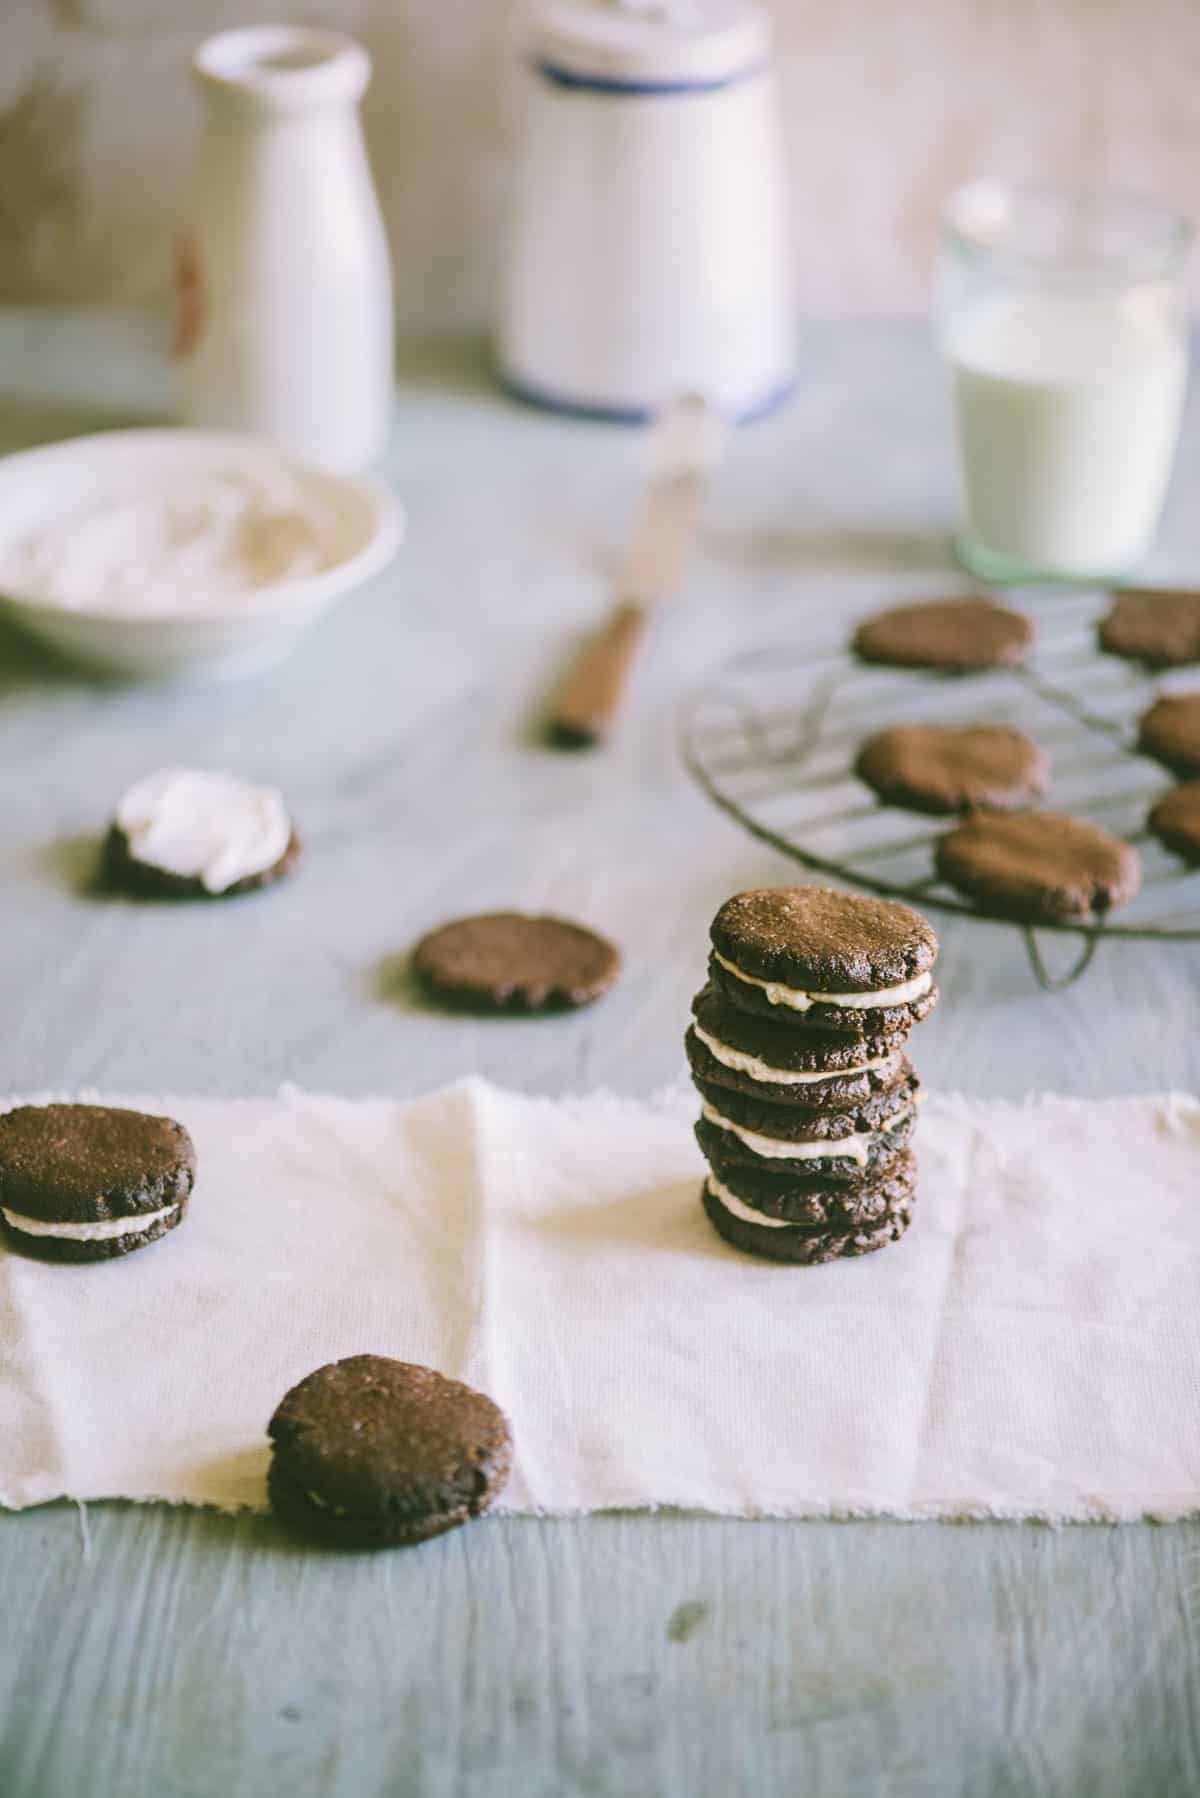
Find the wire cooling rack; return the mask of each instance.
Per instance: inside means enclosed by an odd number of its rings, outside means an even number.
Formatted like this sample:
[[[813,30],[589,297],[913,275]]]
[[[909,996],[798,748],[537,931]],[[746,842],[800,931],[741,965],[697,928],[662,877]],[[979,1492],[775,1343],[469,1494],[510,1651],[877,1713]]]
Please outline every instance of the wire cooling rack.
[[[864,665],[851,656],[844,639],[825,648],[779,647],[754,651],[735,660],[686,703],[680,743],[689,770],[710,798],[751,833],[811,868],[879,894],[966,916],[997,918],[941,881],[934,868],[934,843],[955,822],[883,804],[852,772],[860,741],[878,729],[899,723],[1008,724],[1025,732],[1048,753],[1052,769],[1043,807],[1085,818],[1136,845],[1143,867],[1143,890],[1115,916],[1021,928],[1035,974],[1045,988],[1064,986],[1084,972],[1100,939],[1200,940],[1200,868],[1191,868],[1152,839],[1144,823],[1151,804],[1172,782],[1171,774],[1136,751],[1137,721],[1155,695],[1155,682],[1138,666],[1096,650],[1096,624],[1111,603],[1109,597],[1060,591],[1032,598],[1023,606],[1035,624],[1035,645],[1024,667],[963,677]],[[1042,931],[1078,939],[1078,953],[1066,968],[1051,975],[1038,940]]]

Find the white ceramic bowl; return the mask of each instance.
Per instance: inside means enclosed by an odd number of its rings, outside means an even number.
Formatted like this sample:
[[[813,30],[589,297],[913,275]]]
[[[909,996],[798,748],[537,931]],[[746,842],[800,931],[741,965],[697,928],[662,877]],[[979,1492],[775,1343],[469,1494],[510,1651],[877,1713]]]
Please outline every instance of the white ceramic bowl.
[[[403,512],[395,497],[375,481],[342,477],[300,462],[261,439],[197,429],[113,430],[0,458],[0,565],[12,544],[32,530],[43,531],[88,497],[146,482],[248,470],[260,474],[269,466],[314,497],[313,517],[318,519],[322,566],[315,572],[205,602],[197,596],[156,609],[100,609],[15,590],[13,579],[0,580],[0,613],[56,651],[104,672],[142,679],[226,679],[282,661],[318,616],[389,563],[403,538]]]

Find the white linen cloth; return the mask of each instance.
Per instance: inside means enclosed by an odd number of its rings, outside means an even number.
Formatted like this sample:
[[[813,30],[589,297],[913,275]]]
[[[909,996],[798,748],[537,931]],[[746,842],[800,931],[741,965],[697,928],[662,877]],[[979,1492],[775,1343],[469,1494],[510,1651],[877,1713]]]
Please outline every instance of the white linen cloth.
[[[265,1504],[266,1422],[285,1389],[319,1364],[361,1350],[417,1360],[487,1389],[511,1416],[518,1452],[502,1508],[549,1513],[669,1505],[733,1514],[1087,1518],[1176,1517],[1200,1508],[1200,1101],[1180,1096],[1086,1102],[1047,1097],[1021,1105],[932,1097],[919,1123],[920,1199],[910,1235],[876,1255],[810,1269],[759,1263],[725,1246],[699,1208],[702,1164],[690,1131],[697,1100],[683,1089],[646,1103],[601,1094],[563,1101],[520,1097],[471,1079],[412,1103],[305,1095],[231,1102],[163,1096],[123,1101],[177,1116],[195,1136],[200,1173],[183,1226],[150,1248],[103,1264],[58,1265],[0,1251],[0,1498],[8,1506],[112,1496],[256,1507]]]

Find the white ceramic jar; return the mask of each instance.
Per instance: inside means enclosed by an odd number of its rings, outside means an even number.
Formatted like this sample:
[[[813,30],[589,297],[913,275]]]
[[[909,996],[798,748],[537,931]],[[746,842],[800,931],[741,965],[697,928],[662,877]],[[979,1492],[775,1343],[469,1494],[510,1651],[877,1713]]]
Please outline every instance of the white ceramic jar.
[[[552,407],[617,416],[644,417],[680,389],[696,389],[737,417],[764,410],[785,392],[792,378],[795,324],[784,187],[771,73],[769,20],[752,0],[548,0],[534,25],[527,61],[528,104],[498,333],[498,361],[503,380],[523,397]]]
[[[370,77],[370,58],[353,39],[336,33],[283,26],[262,26],[223,32],[201,46],[192,65],[207,114],[198,154],[191,226],[179,245],[176,349],[181,365],[180,406],[185,423],[264,434],[299,455],[342,473],[362,469],[381,455],[389,436],[393,398],[393,309],[388,248],[356,107]]]

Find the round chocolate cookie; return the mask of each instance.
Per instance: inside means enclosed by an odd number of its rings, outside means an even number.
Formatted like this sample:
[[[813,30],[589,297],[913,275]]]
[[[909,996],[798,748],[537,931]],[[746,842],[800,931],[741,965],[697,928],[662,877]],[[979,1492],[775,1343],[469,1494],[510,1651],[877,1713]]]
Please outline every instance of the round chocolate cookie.
[[[737,894],[720,908],[713,922],[709,979],[724,1001],[755,1015],[822,1032],[875,1038],[903,1033],[931,1009],[937,998],[930,971],[937,956],[937,938],[929,922],[908,906],[815,886],[757,889]]]
[[[798,1011],[772,1001],[765,993],[739,979],[721,966],[714,952],[709,959],[708,978],[728,1003],[756,1018],[778,1018],[781,1013],[788,1019],[790,1028],[802,1033],[840,1034],[856,1048],[865,1037],[874,1040],[881,1036],[906,1037],[914,1025],[924,1020],[934,1008],[939,996],[937,987],[931,984],[910,1001],[863,1009],[850,1009],[821,1002],[815,993],[810,1010]]]
[[[858,1147],[843,1139],[820,1145],[827,1151],[814,1157],[800,1154],[807,1144],[781,1145],[780,1140],[744,1130],[721,1108],[704,1099],[705,1113],[694,1126],[697,1141],[706,1160],[718,1172],[726,1166],[744,1166],[760,1172],[814,1180],[859,1190],[892,1173],[900,1152],[908,1146],[916,1126],[916,1106],[909,1105],[888,1130],[868,1133]],[[770,1143],[770,1154],[761,1153],[757,1143]],[[713,1122],[714,1113],[726,1122]]]
[[[907,1038],[904,1030],[872,1037],[798,1029],[788,1013],[781,1018],[775,1006],[769,1016],[760,1016],[730,1003],[710,980],[692,1000],[693,1031],[730,1077],[723,1083],[732,1085],[737,1074],[739,1090],[746,1090],[743,1079],[814,1088],[823,1096],[827,1080],[862,1082],[868,1074],[877,1076],[868,1083],[871,1091],[888,1084],[890,1065]]]
[[[1149,829],[1166,847],[1190,863],[1200,863],[1200,779],[1178,785],[1164,795],[1152,808],[1147,821]]]
[[[715,1197],[767,1218],[793,1224],[853,1229],[876,1221],[909,1201],[916,1187],[916,1155],[907,1148],[899,1153],[884,1172],[857,1189],[816,1179],[776,1174],[736,1163],[719,1162],[713,1166],[708,1180]]]
[[[1103,913],[1132,899],[1141,887],[1141,863],[1132,846],[1083,820],[1048,812],[1014,815],[992,814],[974,816],[940,839],[935,853],[938,872],[950,885],[978,900],[984,908],[1030,922],[1071,920]]]
[[[444,925],[421,940],[413,953],[413,971],[438,998],[477,1010],[532,1012],[564,1007],[578,1007],[597,999],[612,986],[620,970],[620,954],[613,944],[583,926],[554,917],[509,913],[494,913],[464,918]]]
[[[845,1111],[860,1106],[877,1093],[894,1088],[904,1077],[905,1062],[898,1049],[864,1061],[860,1071],[815,1076],[790,1074],[732,1050],[715,1037],[706,1042],[695,1023],[685,1037],[685,1048],[695,1081],[778,1105],[797,1105],[816,1111]],[[844,1037],[835,1040],[843,1045],[860,1040]],[[772,1073],[785,1075],[782,1080],[765,1078]],[[736,1057],[736,1065],[730,1065],[729,1057]],[[721,1052],[718,1057],[710,1043]],[[792,1032],[805,1037],[810,1033]]]
[[[912,1221],[912,1200],[874,1221],[857,1227],[809,1228],[803,1226],[754,1222],[734,1212],[712,1191],[711,1183],[706,1181],[702,1190],[702,1202],[708,1218],[720,1236],[733,1247],[756,1256],[782,1263],[812,1265],[869,1254],[901,1239]]]
[[[1122,591],[1098,628],[1099,645],[1106,651],[1155,669],[1200,662],[1200,591],[1173,589],[1128,589]]]
[[[855,653],[864,661],[957,674],[1016,665],[1022,662],[1033,639],[1033,626],[1027,617],[979,598],[961,598],[900,606],[873,615],[859,625],[852,640]]]
[[[1138,749],[1184,777],[1200,773],[1200,692],[1160,697],[1148,710],[1139,721]]]
[[[778,1102],[726,1088],[693,1074],[693,1083],[706,1105],[730,1123],[773,1143],[830,1142],[884,1129],[886,1122],[911,1109],[921,1084],[908,1058],[902,1058],[903,1066],[895,1086],[870,1095],[866,1100],[845,1110],[813,1109],[802,1098]]]
[[[272,1509],[287,1522],[309,1534],[343,1545],[368,1547],[415,1544],[459,1526],[487,1510],[509,1476],[512,1446],[508,1420],[486,1395],[423,1366],[363,1353],[316,1369],[285,1395],[267,1427],[274,1448],[267,1482]]]
[[[887,803],[939,815],[980,809],[1011,810],[1025,806],[1043,793],[1048,775],[1048,760],[1038,746],[1020,732],[1005,726],[949,727],[933,725],[896,726],[873,735],[862,745],[855,762],[855,773]]]
[[[68,1262],[95,1261],[125,1255],[163,1236],[182,1221],[195,1176],[195,1152],[189,1133],[174,1119],[101,1105],[56,1103],[21,1106],[0,1115],[0,1215],[10,1244],[38,1257]]]
[[[254,785],[227,774],[168,767],[149,775],[129,789],[120,801],[104,845],[104,871],[110,883],[140,896],[164,898],[229,898],[268,886],[288,874],[301,856],[301,842],[279,792],[273,788]]]

